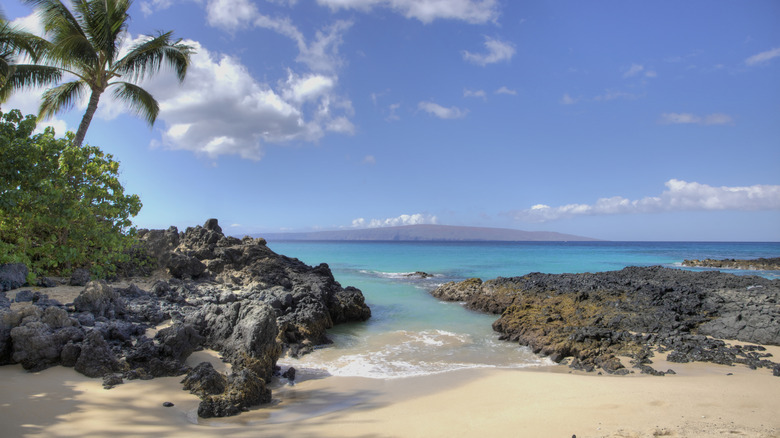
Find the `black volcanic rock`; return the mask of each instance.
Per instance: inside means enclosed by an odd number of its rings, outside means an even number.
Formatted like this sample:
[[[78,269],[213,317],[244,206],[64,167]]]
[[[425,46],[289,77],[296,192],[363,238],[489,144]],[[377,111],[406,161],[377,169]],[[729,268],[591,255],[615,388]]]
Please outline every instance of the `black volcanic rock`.
[[[718,260],[714,259],[694,260],[684,260],[682,263],[683,266],[694,267],[702,267],[726,269],[762,270],[780,270],[780,256],[773,258],[743,259],[724,259]]]
[[[748,347],[728,347],[725,342],[706,336],[780,346],[780,281],[751,276],[738,276],[716,272],[695,272],[656,267],[630,267],[619,271],[590,274],[546,274],[534,273],[521,277],[499,278],[482,283],[473,279],[458,284],[449,282],[432,292],[443,299],[466,301],[468,308],[500,315],[492,327],[505,339],[529,346],[533,351],[559,361],[566,357],[574,357],[571,366],[586,370],[602,369],[609,373],[625,373],[616,356],[629,356],[642,372],[650,373],[652,369],[647,365],[652,346],[670,352],[669,361],[706,361],[724,364],[743,363],[753,367],[773,367],[774,363]]]
[[[27,266],[21,263],[11,263],[9,264],[4,264],[0,265],[0,292],[2,292],[18,288],[26,284],[27,280],[28,270]]]
[[[98,331],[91,331],[81,345],[81,352],[78,359],[75,364],[75,370],[89,377],[102,377],[108,374],[120,371],[121,367],[109,345]]]
[[[167,269],[171,277],[158,279],[148,291],[133,285],[117,288],[104,281],[91,281],[75,299],[71,308],[65,307],[37,291],[12,311],[10,300],[0,294],[0,364],[21,363],[26,369],[39,370],[60,363],[90,377],[104,377],[107,388],[126,379],[141,379],[188,374],[187,387],[203,398],[199,411],[204,416],[234,415],[252,406],[270,401],[271,393],[266,384],[272,377],[278,359],[285,349],[298,354],[311,350],[314,345],[329,343],[326,330],[335,324],[366,320],[371,314],[360,289],[340,286],[325,263],[312,268],[298,260],[277,254],[268,248],[264,239],[239,239],[224,235],[216,219],[209,219],[203,227],[192,227],[180,234],[174,226],[166,230],[139,230],[133,256],[145,266],[122,265],[123,272],[146,272]],[[183,361],[194,351],[202,347],[214,348],[232,365],[232,374],[224,376],[204,366],[191,371]],[[147,329],[169,319],[172,325],[158,331],[152,340],[145,336]],[[23,266],[7,270],[17,273],[24,271]]]

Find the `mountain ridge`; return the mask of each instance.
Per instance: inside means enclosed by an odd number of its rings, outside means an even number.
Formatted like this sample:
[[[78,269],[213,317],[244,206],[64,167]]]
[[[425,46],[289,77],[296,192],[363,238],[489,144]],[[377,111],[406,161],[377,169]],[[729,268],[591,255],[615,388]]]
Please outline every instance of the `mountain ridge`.
[[[402,226],[343,230],[285,233],[269,233],[252,235],[254,237],[262,237],[269,241],[296,240],[335,241],[479,241],[513,242],[534,241],[596,241],[600,239],[548,231],[527,231],[504,228],[475,227],[444,225],[419,224]]]

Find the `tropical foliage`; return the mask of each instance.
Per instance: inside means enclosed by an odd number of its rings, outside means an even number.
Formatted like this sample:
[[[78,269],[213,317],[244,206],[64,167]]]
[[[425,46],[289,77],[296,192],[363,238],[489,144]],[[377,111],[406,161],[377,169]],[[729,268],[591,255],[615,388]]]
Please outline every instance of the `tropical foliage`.
[[[5,102],[14,91],[29,86],[47,86],[58,82],[61,78],[61,71],[57,68],[35,64],[19,63],[20,60],[28,59],[33,62],[38,61],[41,53],[46,49],[48,42],[41,38],[12,26],[5,18],[0,9],[0,103]]]
[[[25,117],[16,109],[4,114],[0,111],[0,263],[23,262],[36,274],[66,274],[78,267],[88,268],[97,276],[109,276],[127,255],[126,250],[131,243],[133,230],[130,218],[138,213],[142,205],[137,195],[126,195],[118,179],[119,163],[95,146],[76,146],[72,132],[57,140],[51,127],[41,134],[32,134],[36,126],[36,118],[32,115]]]
[[[164,65],[174,70],[179,81],[184,81],[193,49],[179,40],[173,41],[172,32],[162,32],[135,45],[125,52],[122,48],[123,39],[127,34],[129,19],[128,10],[132,4],[132,0],[76,0],[72,2],[73,12],[59,0],[22,0],[37,9],[48,39],[41,56],[43,63],[75,78],[47,90],[43,95],[38,117],[45,119],[70,108],[89,93],[89,102],[74,139],[75,146],[81,145],[97,108],[102,94],[110,88],[114,97],[128,106],[131,110],[151,124],[156,120],[159,110],[159,105],[152,95],[135,83],[158,72]],[[31,81],[22,85],[34,85]]]

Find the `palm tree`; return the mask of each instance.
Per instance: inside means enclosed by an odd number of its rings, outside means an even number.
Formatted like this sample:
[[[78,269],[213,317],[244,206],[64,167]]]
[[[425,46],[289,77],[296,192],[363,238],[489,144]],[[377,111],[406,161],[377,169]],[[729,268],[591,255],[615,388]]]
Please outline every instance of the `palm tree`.
[[[10,25],[0,9],[0,103],[5,102],[14,91],[26,87],[45,86],[58,82],[61,78],[61,72],[57,68],[33,64],[18,64],[18,60],[27,57],[36,62],[39,58],[40,53],[45,50],[48,41]]]
[[[136,45],[120,58],[120,46],[128,26],[129,16],[127,12],[133,0],[72,0],[73,13],[59,0],[21,0],[25,3],[37,8],[49,42],[44,55],[44,61],[63,72],[75,76],[75,80],[63,83],[46,91],[43,95],[38,118],[48,118],[62,111],[69,109],[89,91],[90,95],[88,106],[76,133],[74,144],[78,146],[82,144],[103,92],[112,87],[114,97],[128,105],[135,113],[146,120],[151,127],[159,112],[158,103],[150,93],[134,83],[158,72],[164,64],[174,70],[180,82],[184,80],[193,49],[179,40],[172,42],[172,32],[160,33]]]

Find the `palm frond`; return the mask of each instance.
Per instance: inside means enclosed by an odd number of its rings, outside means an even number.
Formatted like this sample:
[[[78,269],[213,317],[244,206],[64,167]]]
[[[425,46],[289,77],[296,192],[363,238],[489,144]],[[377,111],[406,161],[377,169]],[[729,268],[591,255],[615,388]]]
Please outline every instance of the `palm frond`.
[[[42,38],[11,25],[7,22],[0,20],[0,55],[4,59],[8,60],[15,55],[29,55],[33,62],[37,62],[41,53],[50,48],[50,43]]]
[[[127,0],[110,0],[106,1],[80,0],[74,3],[74,8],[77,12],[77,16],[95,49],[103,53],[108,65],[112,64],[118,55],[119,47],[121,41],[119,37],[127,28],[129,21],[128,9],[131,3]]]
[[[58,68],[40,65],[16,64],[11,66],[11,71],[4,83],[1,80],[2,87],[0,87],[0,103],[5,102],[10,96],[14,92],[21,89],[48,86],[56,83],[60,81],[63,73]]]
[[[41,104],[39,108],[39,118],[43,119],[47,119],[62,111],[70,109],[79,101],[89,88],[84,81],[79,80],[62,84],[48,90],[43,94]]]
[[[152,95],[142,88],[134,84],[127,82],[116,82],[111,85],[118,87],[113,90],[113,97],[124,103],[138,116],[146,120],[149,125],[153,125],[159,112],[159,105]]]
[[[159,34],[136,46],[116,64],[116,70],[121,74],[131,80],[137,81],[157,72],[165,65],[174,70],[180,82],[184,80],[190,61],[190,56],[194,53],[194,49],[178,40],[172,44],[171,40],[172,32]]]
[[[47,54],[47,62],[59,65],[72,65],[74,60],[89,64],[95,64],[97,57],[94,49],[90,50],[91,44],[79,21],[80,16],[74,16],[68,8],[59,0],[22,0],[23,3],[33,6],[37,11],[47,35],[49,35],[53,50]]]

